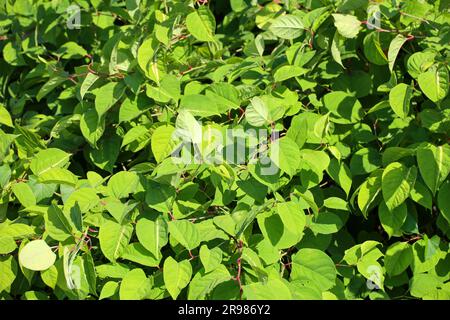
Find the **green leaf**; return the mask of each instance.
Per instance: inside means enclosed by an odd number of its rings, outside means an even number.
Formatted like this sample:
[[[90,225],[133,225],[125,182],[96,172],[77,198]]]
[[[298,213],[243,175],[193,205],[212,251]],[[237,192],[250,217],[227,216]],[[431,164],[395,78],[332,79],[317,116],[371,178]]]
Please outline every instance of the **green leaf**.
[[[120,151],[120,144],[121,146],[120,138],[116,135],[112,136],[103,138],[101,141],[101,147],[93,149],[91,148],[89,152],[89,159],[98,167],[109,172],[113,172],[114,166]]]
[[[4,235],[0,236],[0,254],[5,255],[10,253],[14,251],[17,247],[17,245],[13,237],[9,236],[2,236]]]
[[[180,106],[180,111],[187,112],[191,113],[194,116],[205,117],[209,117],[215,115],[220,115],[219,106],[213,98],[209,96],[198,94],[193,94],[189,95],[185,95],[181,97]]]
[[[143,218],[138,221],[136,227],[136,233],[140,243],[148,250],[158,259],[162,257],[160,249],[168,243],[168,226],[166,221],[161,217],[159,217],[154,220]]]
[[[376,65],[384,65],[388,64],[388,59],[385,54],[381,46],[380,41],[380,33],[375,31],[368,33],[363,42],[364,46],[364,53],[368,61]]]
[[[346,38],[341,35],[337,30],[334,34],[333,39],[331,45],[331,53],[334,60],[345,69],[345,66],[343,65],[341,53],[341,49],[344,45],[345,41]]]
[[[348,211],[349,210],[347,202],[343,199],[336,197],[331,197],[324,200],[324,205],[326,208],[340,210]]]
[[[158,83],[160,79],[158,69],[156,63],[156,52],[158,45],[158,41],[151,36],[145,39],[140,46],[137,53],[137,61],[139,66],[144,72],[147,77]]]
[[[27,183],[21,182],[13,184],[12,189],[12,190],[14,194],[21,204],[25,207],[32,206],[36,204],[36,198],[32,190]]]
[[[270,31],[276,36],[283,39],[294,39],[299,37],[302,35],[305,28],[300,18],[294,15],[284,15],[275,19],[270,26]]]
[[[145,200],[148,205],[152,208],[160,212],[165,213],[172,209],[174,199],[176,192],[172,186],[168,186],[163,184],[159,184],[151,182],[147,187],[147,190]]]
[[[133,231],[133,227],[131,224],[127,224],[121,225],[115,222],[111,221],[107,221],[101,225],[99,233],[100,248],[106,258],[112,262],[115,262],[123,253],[131,238]]]
[[[122,255],[122,259],[128,260],[145,266],[154,267],[159,267],[160,257],[158,258],[151,253],[151,252],[146,249],[139,243],[132,243],[127,246]]]
[[[8,42],[3,48],[3,55],[5,62],[13,66],[17,66],[26,65],[26,63],[22,56],[22,55],[16,45],[13,44],[13,42]]]
[[[441,65],[436,68],[432,68],[432,69],[419,75],[417,80],[420,88],[429,99],[435,103],[444,99],[448,95],[449,89],[449,73],[448,69],[445,65]]]
[[[51,92],[57,87],[63,83],[68,80],[68,75],[64,74],[57,74],[51,77],[40,89],[36,96],[36,99],[38,102]]]
[[[211,293],[215,294],[214,288],[221,288],[220,284],[226,283],[230,280],[231,276],[229,272],[225,266],[222,264],[216,268],[212,271],[206,274],[202,271],[197,272],[192,279],[189,285],[187,300],[202,300],[211,297]],[[229,293],[229,291],[226,292]],[[233,293],[230,294],[233,295]]]
[[[4,188],[7,183],[9,183],[9,181],[11,177],[11,171],[10,167],[6,164],[2,164],[4,165],[0,166],[0,187],[3,188]]]
[[[215,101],[215,103],[220,105],[219,110],[220,113],[224,113],[232,109],[236,109],[240,107],[240,99],[239,95],[240,95],[239,91],[232,85],[227,83],[215,83],[210,86],[206,91],[205,95]]]
[[[265,283],[257,282],[243,286],[243,293],[248,300],[292,300],[292,295],[290,290],[286,282],[280,279],[270,279]]]
[[[362,117],[363,113],[361,104],[358,99],[352,96],[347,93],[339,91],[335,91],[327,94],[323,97],[323,103],[326,109],[332,113],[331,121],[337,123],[345,124],[358,122]]]
[[[217,247],[212,249],[209,249],[207,245],[202,245],[199,252],[200,259],[206,273],[207,273],[214,270],[219,267],[222,261],[222,251],[221,249]]]
[[[429,68],[432,63],[433,65],[436,54],[433,50],[425,51],[421,51],[413,53],[408,59],[406,66],[410,75],[415,79],[417,79],[421,73],[425,71]]]
[[[345,12],[353,10],[358,9],[367,5],[368,0],[343,0],[345,1],[341,1],[337,8],[338,11],[341,12]]]
[[[18,273],[18,268],[17,263],[13,256],[0,256],[0,292],[7,291],[8,293],[10,287],[14,281]]]
[[[302,184],[308,188],[316,185],[320,183],[323,178],[324,172],[329,165],[330,159],[327,153],[323,151],[319,151],[307,149],[301,149],[300,152],[300,161],[296,161],[300,166],[300,176],[302,180]]]
[[[197,229],[195,224],[190,222],[186,220],[175,220],[168,223],[170,235],[174,238],[183,246],[187,249],[190,250],[194,249],[199,246],[201,240],[200,235]]]
[[[450,223],[450,200],[449,202],[450,196],[450,182],[446,180],[442,185],[439,190],[439,192],[437,197],[437,201],[439,209],[445,219]]]
[[[446,178],[450,172],[450,146],[446,145],[436,146],[430,144],[424,146],[417,149],[417,161],[420,173],[425,183],[431,191],[433,195],[435,195],[440,186]]]
[[[283,137],[275,141],[271,146],[270,157],[276,166],[286,173],[290,176],[294,176],[299,166],[299,160],[301,155],[298,146],[294,141],[287,137]]]
[[[101,291],[100,295],[99,300],[107,299],[112,297],[116,295],[118,293],[119,289],[119,285],[117,282],[113,281],[109,281],[105,283]]]
[[[373,173],[367,180],[363,182],[359,189],[357,202],[360,209],[365,217],[367,217],[368,212],[370,209],[381,190],[382,186],[382,171],[378,170]]]
[[[143,270],[138,268],[139,269],[134,269],[128,272],[122,280],[120,287],[119,293],[120,297],[120,300],[141,300],[145,298],[150,291],[151,287],[149,280]]]
[[[123,138],[122,142],[121,147],[122,148],[127,145],[128,145],[133,142],[138,141],[139,141],[143,136],[145,140],[145,136],[149,131],[149,129],[145,126],[143,125],[139,125],[132,128],[127,132]]]
[[[407,148],[395,147],[388,147],[390,148],[386,148],[382,156],[382,164],[386,166],[392,162],[394,162],[406,157],[415,155],[415,150]]]
[[[201,125],[194,117],[189,111],[183,110],[180,111],[176,120],[176,136],[183,138],[187,142],[191,142],[197,145],[201,143],[203,138],[202,127]]]
[[[149,109],[152,104],[151,103],[150,99],[143,95],[139,95],[133,98],[126,96],[120,107],[119,112],[119,122],[128,122],[134,119]]]
[[[173,136],[175,129],[172,125],[165,125],[164,126],[160,126],[156,128],[152,135],[151,140],[151,149],[156,161],[159,163],[163,161],[166,157],[170,155],[176,145],[173,142]],[[191,120],[192,122],[192,117]]]
[[[390,164],[384,169],[382,177],[382,193],[387,207],[391,211],[400,205],[408,198],[410,193],[414,186],[415,181],[417,176],[417,168],[413,166],[409,168],[399,162],[395,162]]]
[[[105,207],[105,208],[111,216],[113,216],[116,221],[121,224],[121,223],[125,221],[128,214],[133,208],[133,206],[122,203],[122,201],[114,197],[108,197],[110,198],[105,198],[101,200],[101,205]]]
[[[356,151],[353,155],[350,162],[350,169],[353,175],[360,175],[374,172],[378,168],[380,167],[382,163],[381,159],[380,154],[375,148],[370,147],[368,148],[362,148]]]
[[[84,79],[80,87],[80,94],[81,100],[83,100],[85,95],[88,91],[99,78],[99,76],[93,73],[88,73]]]
[[[265,102],[259,97],[253,97],[251,101],[250,105],[246,108],[245,115],[247,122],[251,125],[256,127],[260,127],[271,123],[272,121],[270,115],[269,110]]]
[[[1,104],[0,105],[0,124],[3,124],[10,127],[14,127],[11,116],[6,108]]]
[[[372,258],[370,256],[364,257],[358,261],[357,266],[357,271],[363,276],[367,279],[366,284],[369,289],[376,289],[377,287],[384,290],[384,281],[385,279],[384,270],[381,266],[376,260],[376,258]]]
[[[336,214],[329,212],[320,212],[317,218],[311,218],[311,221],[308,226],[314,234],[331,234],[336,233],[343,227],[344,223],[342,219]]]
[[[35,155],[31,161],[30,168],[34,174],[38,176],[48,171],[53,168],[60,168],[64,166],[69,162],[70,154],[67,153],[59,149],[55,148],[51,148],[42,150]]]
[[[290,128],[288,130],[286,136],[295,141],[299,147],[300,149],[305,144],[308,138],[312,134],[308,134],[308,125],[309,127],[308,121],[304,116],[303,118],[301,114],[297,116],[293,117]],[[306,114],[305,112],[303,115]]]
[[[332,14],[332,15],[334,19],[334,24],[337,29],[337,30],[343,37],[348,38],[354,38],[358,35],[361,23],[356,17],[352,15],[342,14]]]
[[[113,175],[108,182],[108,191],[110,195],[118,199],[125,198],[131,193],[135,191],[139,182],[139,178],[136,173],[127,171],[122,171]]]
[[[410,197],[412,200],[420,204],[426,208],[431,210],[432,208],[432,202],[433,202],[431,193],[428,188],[417,179],[413,189],[411,190]]]
[[[125,86],[120,82],[110,82],[105,85],[97,89],[93,92],[95,95],[95,109],[97,112],[99,119],[112,108],[115,103],[119,100],[124,92]]]
[[[389,96],[389,102],[394,113],[398,116],[402,118],[406,118],[408,116],[410,108],[410,103],[412,96],[413,91],[411,86],[401,83],[396,86],[390,91]]]
[[[257,215],[258,224],[265,238],[270,241],[271,244],[278,249],[285,249],[293,246],[299,242],[303,235],[303,230],[306,224],[306,219],[304,214],[301,210],[299,205],[293,202],[278,203],[275,211],[264,214]]]
[[[388,62],[390,71],[392,72],[398,55],[403,45],[408,39],[401,34],[398,34],[391,42],[389,46],[388,53]]]
[[[399,275],[404,272],[413,261],[413,254],[412,247],[406,242],[397,242],[392,245],[387,249],[385,257],[385,265],[386,271],[388,275],[393,276]]]
[[[165,75],[161,80],[158,87],[154,87],[152,86],[146,85],[146,92],[147,96],[153,99],[158,102],[167,103],[171,101],[177,102],[180,97],[180,82],[178,78],[172,75]]]
[[[60,168],[52,168],[47,171],[44,172],[39,175],[38,180],[40,183],[55,184],[53,183],[60,184],[64,184],[74,186],[77,184],[78,180],[76,176],[70,171],[66,169]]]
[[[0,224],[0,234],[5,237],[9,236],[14,238],[15,239],[19,239],[28,238],[36,235],[35,227],[22,223],[16,221],[12,222],[8,220],[5,221],[1,223]]]
[[[62,242],[68,239],[73,236],[72,233],[72,228],[67,218],[59,207],[53,204],[48,208],[45,218],[45,226],[46,230],[51,237],[56,240]]]
[[[413,53],[407,60],[407,68],[408,72],[413,78],[417,79],[421,73],[425,72],[432,63],[433,65],[436,53],[433,49],[429,51],[422,51]]]
[[[378,214],[381,224],[383,228],[387,233],[389,237],[396,236],[401,236],[402,234],[401,229],[407,218],[408,210],[406,204],[404,203],[397,207],[391,210],[389,210],[386,204],[383,201],[378,208]]]
[[[442,284],[437,278],[437,277],[431,274],[414,274],[410,282],[410,292],[413,297],[422,298],[429,297],[433,299],[437,294],[438,286],[439,288]]]
[[[173,299],[177,299],[182,289],[186,287],[191,279],[192,273],[192,267],[189,261],[185,260],[178,262],[169,256],[165,261],[163,267],[164,283],[167,290]]]
[[[349,195],[352,184],[352,174],[350,170],[346,164],[335,159],[332,159],[327,169],[327,172],[334,181],[338,183],[348,196]]]
[[[19,261],[20,265],[30,270],[37,271],[43,271],[48,269],[55,263],[56,259],[56,255],[52,251],[45,241],[41,240],[35,240],[28,243],[20,250],[19,255]]]
[[[110,263],[106,264],[102,264],[98,266],[95,268],[99,278],[103,279],[109,277],[113,278],[122,279],[131,269],[128,265],[121,263]]]
[[[89,109],[81,115],[80,124],[80,129],[84,137],[93,147],[97,147],[97,143],[103,135],[105,128],[105,118],[98,115],[97,111],[93,108]]]
[[[60,56],[61,59],[68,59],[66,60],[73,59],[78,59],[83,58],[86,54],[87,56],[87,51],[75,42],[71,41],[69,41],[60,46],[56,53],[56,54]]]
[[[99,198],[95,190],[96,189],[86,187],[84,188],[78,189],[72,192],[69,196],[64,203],[64,211],[67,211],[71,209],[76,205],[78,206],[80,211],[84,213],[95,207],[99,202]]]
[[[299,280],[309,282],[315,286],[321,291],[325,291],[331,288],[335,285],[337,272],[333,260],[325,253],[319,250],[307,248],[308,249],[302,249],[292,256],[292,270],[290,276],[291,280]]]
[[[215,41],[214,36],[216,25],[214,16],[211,12],[207,6],[200,6],[198,9],[190,13],[186,18],[186,25],[188,30],[197,40],[202,41]]]
[[[308,72],[308,70],[304,68],[296,66],[291,66],[287,65],[281,67],[277,69],[276,70],[274,74],[274,80],[277,82],[281,82],[287,80],[291,78],[300,76]]]
[[[314,127],[314,134],[322,139],[325,139],[329,132],[330,128],[330,114],[328,113],[324,115],[316,122],[316,123]]]

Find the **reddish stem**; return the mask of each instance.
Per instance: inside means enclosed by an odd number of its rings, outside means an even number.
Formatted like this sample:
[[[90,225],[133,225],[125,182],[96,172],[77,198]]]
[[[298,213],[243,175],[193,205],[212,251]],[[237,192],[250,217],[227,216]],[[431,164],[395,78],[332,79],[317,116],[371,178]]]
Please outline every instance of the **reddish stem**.
[[[243,289],[241,277],[242,269],[242,265],[241,261],[242,255],[242,250],[243,244],[242,240],[239,240],[238,243],[239,257],[237,260],[237,265],[238,269],[236,277],[233,279],[236,280],[238,282],[240,293],[240,300],[242,300]]]
[[[313,50],[313,40],[315,35],[314,31],[311,30],[311,37],[308,44],[311,50],[312,48]]]
[[[418,236],[415,236],[411,238],[410,238],[405,242],[409,242],[408,243],[413,241],[414,242],[422,239],[422,236],[420,235],[416,235]]]
[[[88,54],[86,54],[85,57],[87,57],[89,60],[89,64],[88,62],[87,68],[89,72],[95,74],[99,74],[94,70],[92,68],[93,64],[93,60],[92,55]]]
[[[69,75],[71,76],[68,76],[68,80],[72,81],[74,84],[77,84],[77,81],[75,80],[73,75]]]

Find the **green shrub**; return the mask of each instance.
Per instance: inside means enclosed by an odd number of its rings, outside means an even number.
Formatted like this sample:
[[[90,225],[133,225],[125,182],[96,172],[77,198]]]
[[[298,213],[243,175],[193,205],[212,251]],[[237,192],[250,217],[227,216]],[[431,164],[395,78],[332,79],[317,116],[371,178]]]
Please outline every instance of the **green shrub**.
[[[449,57],[450,27],[449,1],[339,0],[209,0],[166,0],[88,1],[0,0],[0,247],[0,299],[400,299],[405,298],[450,299],[450,139]]]

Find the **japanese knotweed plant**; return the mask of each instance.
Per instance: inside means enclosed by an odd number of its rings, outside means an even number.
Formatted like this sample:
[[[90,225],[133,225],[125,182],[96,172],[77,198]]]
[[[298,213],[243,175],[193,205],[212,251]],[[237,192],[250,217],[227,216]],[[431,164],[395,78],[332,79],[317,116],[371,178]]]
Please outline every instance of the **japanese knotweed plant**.
[[[450,124],[449,63],[450,23],[449,0],[277,0],[115,0],[0,0],[0,299],[450,299]]]

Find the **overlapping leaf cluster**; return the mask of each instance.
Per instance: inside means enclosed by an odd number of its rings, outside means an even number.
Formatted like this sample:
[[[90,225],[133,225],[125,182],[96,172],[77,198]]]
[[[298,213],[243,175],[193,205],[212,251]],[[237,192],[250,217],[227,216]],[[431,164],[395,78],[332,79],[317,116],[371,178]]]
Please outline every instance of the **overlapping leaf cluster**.
[[[228,1],[142,0],[112,1],[88,0],[0,0],[0,299],[400,299],[405,298],[450,299],[450,152],[449,139],[450,121],[449,70],[450,14],[447,0],[279,0],[232,0]],[[252,162],[246,153],[243,163],[210,163],[204,159],[216,155],[213,138],[206,133],[214,130],[244,135],[252,143],[247,129],[265,129],[273,137],[267,138],[270,157],[280,170],[264,175],[262,159]],[[175,163],[170,153],[181,146],[173,132],[181,131],[193,144],[199,160],[189,164]]]

